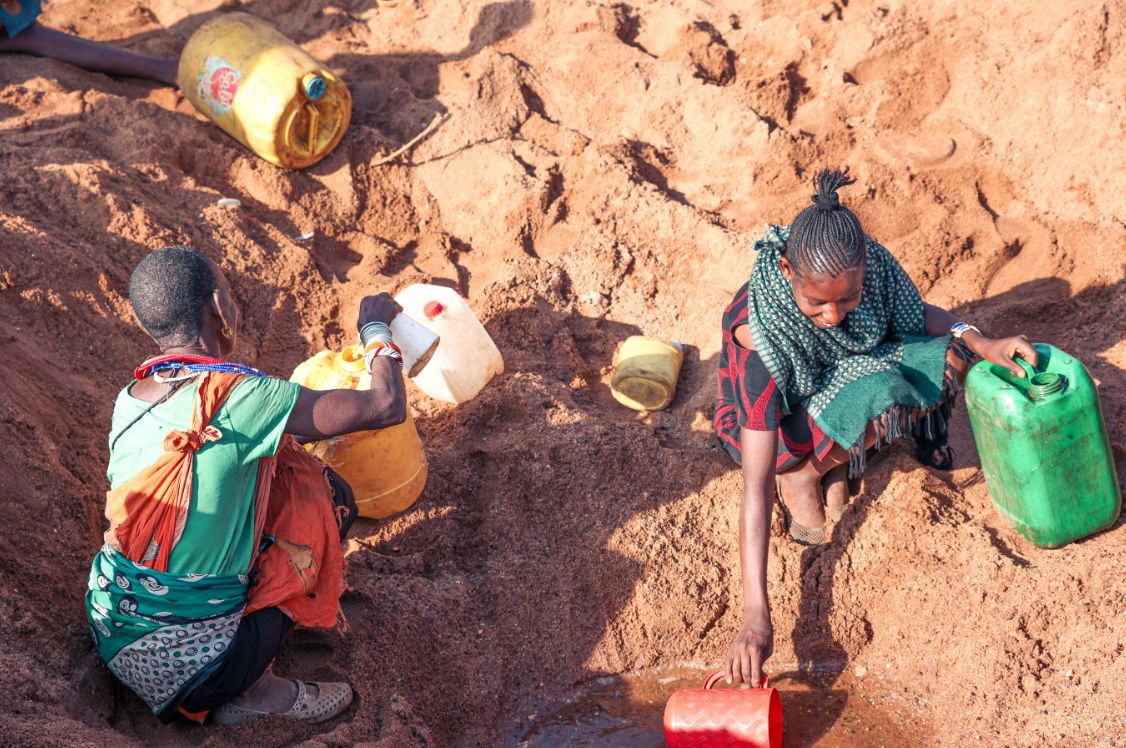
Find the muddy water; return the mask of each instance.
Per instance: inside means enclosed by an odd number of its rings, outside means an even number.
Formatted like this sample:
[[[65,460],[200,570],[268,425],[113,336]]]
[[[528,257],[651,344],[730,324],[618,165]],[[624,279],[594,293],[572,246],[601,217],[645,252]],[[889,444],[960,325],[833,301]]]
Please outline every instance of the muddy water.
[[[561,748],[565,746],[598,746],[608,748],[655,748],[665,745],[662,726],[664,704],[675,690],[700,687],[710,671],[698,668],[680,667],[627,674],[595,680],[579,688],[558,703],[530,719],[531,726],[516,741],[523,748]],[[793,671],[772,676],[771,685],[779,690],[784,714],[784,747],[789,748],[869,748],[925,745],[931,743],[929,730],[892,698],[867,696],[865,692],[887,694],[893,691],[880,684],[869,685],[847,673]]]

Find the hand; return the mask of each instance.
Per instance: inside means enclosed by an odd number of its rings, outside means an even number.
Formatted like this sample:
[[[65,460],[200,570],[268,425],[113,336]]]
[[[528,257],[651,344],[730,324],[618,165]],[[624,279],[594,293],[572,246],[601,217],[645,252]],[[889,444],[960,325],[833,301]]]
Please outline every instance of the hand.
[[[382,322],[388,325],[402,309],[398,303],[387,293],[380,293],[376,295],[364,297],[361,302],[357,327],[359,329],[369,322]]]
[[[763,676],[763,665],[773,652],[773,630],[770,619],[769,611],[753,612],[748,611],[744,616],[744,624],[729,648],[727,656],[727,679],[732,684],[745,683],[755,688],[761,687]]]
[[[966,339],[967,345],[979,356],[990,363],[1004,367],[1017,377],[1025,378],[1025,371],[1013,360],[1017,354],[1028,363],[1035,367],[1038,361],[1038,354],[1026,336],[1022,335],[1000,339],[992,339],[977,335],[973,335],[972,339]],[[965,337],[969,338],[972,333],[968,333]]]

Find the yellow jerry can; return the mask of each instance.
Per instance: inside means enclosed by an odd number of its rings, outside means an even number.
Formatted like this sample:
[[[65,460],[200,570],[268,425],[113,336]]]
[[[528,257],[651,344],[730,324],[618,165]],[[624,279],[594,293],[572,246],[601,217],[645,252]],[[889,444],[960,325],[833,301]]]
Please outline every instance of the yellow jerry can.
[[[185,95],[200,112],[263,159],[288,168],[304,168],[321,160],[338,145],[350,121],[352,97],[344,83],[331,71],[266,22],[245,13],[227,13],[204,23],[188,40],[179,60],[178,81]]]
[[[403,511],[413,505],[424,489],[428,476],[427,460],[409,408],[406,420],[401,424],[383,429],[349,434],[307,444],[305,448],[339,473],[352,486],[360,516],[380,518]],[[294,371],[290,380],[314,390],[342,389],[366,389],[370,387],[370,375],[365,371],[362,347],[350,346],[341,352],[322,351],[300,365]]]
[[[673,400],[684,356],[683,348],[678,343],[642,336],[631,336],[624,341],[615,356],[611,385],[612,396],[620,403],[637,411],[651,411],[665,409]]]

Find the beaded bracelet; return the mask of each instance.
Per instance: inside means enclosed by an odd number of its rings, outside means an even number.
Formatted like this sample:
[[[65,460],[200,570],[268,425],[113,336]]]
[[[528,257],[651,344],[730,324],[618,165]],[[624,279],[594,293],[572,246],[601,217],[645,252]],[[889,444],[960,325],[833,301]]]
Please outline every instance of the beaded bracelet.
[[[369,343],[365,348],[365,354],[370,352],[379,350],[384,348],[388,348],[400,354],[401,356],[401,349],[392,341],[379,340],[377,339]]]
[[[401,352],[393,343],[389,343],[385,344],[380,341],[375,341],[369,347],[364,356],[365,368],[370,375],[372,363],[376,357],[388,357],[397,360],[402,367],[404,364]]]

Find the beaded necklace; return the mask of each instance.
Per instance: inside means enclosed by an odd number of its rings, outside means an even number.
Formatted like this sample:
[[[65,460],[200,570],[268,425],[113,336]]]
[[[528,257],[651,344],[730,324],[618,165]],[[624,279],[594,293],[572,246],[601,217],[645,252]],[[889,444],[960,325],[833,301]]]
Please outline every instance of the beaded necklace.
[[[111,442],[111,452],[122,435],[155,408],[170,399],[186,381],[205,371],[227,372],[252,376],[266,376],[264,372],[244,364],[225,361],[214,357],[184,354],[170,354],[150,358],[134,370],[135,380],[141,380],[151,375],[160,383],[170,385],[169,391],[147,407],[115,435]],[[187,371],[187,375],[176,377],[164,377],[158,372],[170,370]]]
[[[224,360],[215,357],[185,354],[169,354],[148,359],[134,371],[135,378],[139,380],[152,375],[156,378],[158,372],[174,370],[189,372],[187,377],[162,377],[157,380],[163,383],[185,379],[206,371],[226,372],[251,376],[267,376],[264,372],[248,365]]]

